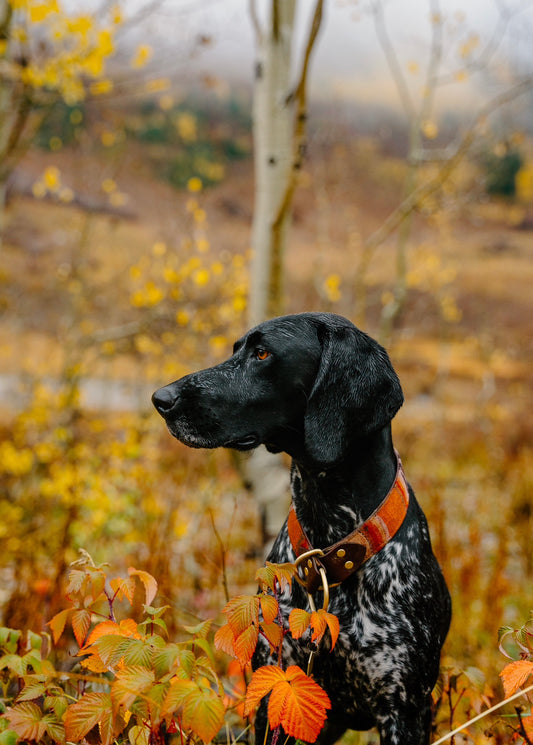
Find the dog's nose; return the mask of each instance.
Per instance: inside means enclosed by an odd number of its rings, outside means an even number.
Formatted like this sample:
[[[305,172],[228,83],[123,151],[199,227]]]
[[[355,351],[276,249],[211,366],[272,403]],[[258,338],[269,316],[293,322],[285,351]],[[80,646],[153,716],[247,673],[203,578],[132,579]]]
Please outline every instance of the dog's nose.
[[[152,397],[152,402],[159,413],[163,415],[171,410],[176,400],[176,396],[172,392],[169,385],[156,390]]]

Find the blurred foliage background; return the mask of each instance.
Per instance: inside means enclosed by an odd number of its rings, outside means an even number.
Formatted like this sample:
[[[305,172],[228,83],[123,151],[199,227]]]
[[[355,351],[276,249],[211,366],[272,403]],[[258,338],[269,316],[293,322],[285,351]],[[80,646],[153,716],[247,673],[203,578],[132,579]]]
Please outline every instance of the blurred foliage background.
[[[255,566],[263,560],[258,509],[230,452],[192,451],[171,439],[149,402],[152,390],[182,375],[224,359],[247,326],[248,274],[254,177],[249,92],[211,78],[189,85],[166,60],[166,76],[150,64],[154,50],[148,40],[120,45],[120,32],[128,21],[119,5],[107,7],[107,14],[73,13],[54,2],[0,1],[0,135],[2,202],[0,269],[0,612],[2,625],[39,631],[62,606],[64,572],[82,548],[119,571],[131,564],[156,576],[163,601],[171,606],[169,625],[217,614],[224,603],[224,580],[232,595],[252,586]],[[454,618],[445,653],[448,664],[482,669],[493,692],[502,661],[496,642],[500,625],[521,625],[532,609],[533,453],[532,215],[533,150],[531,130],[515,123],[531,120],[531,98],[526,96],[516,118],[509,115],[485,122],[469,152],[447,180],[417,207],[406,246],[405,301],[385,340],[405,390],[406,403],[394,423],[395,440],[408,474],[429,519],[435,546],[453,595]],[[374,336],[383,332],[383,310],[397,297],[397,246],[392,236],[370,250],[368,240],[402,201],[410,167],[407,131],[393,112],[366,126],[356,110],[318,102],[311,107],[307,159],[300,174],[285,265],[286,311],[325,310],[344,314]],[[444,149],[448,130],[436,119],[421,124],[426,141]],[[418,164],[418,174],[425,182],[438,177],[439,160]],[[478,46],[473,42],[461,52],[466,59]]]

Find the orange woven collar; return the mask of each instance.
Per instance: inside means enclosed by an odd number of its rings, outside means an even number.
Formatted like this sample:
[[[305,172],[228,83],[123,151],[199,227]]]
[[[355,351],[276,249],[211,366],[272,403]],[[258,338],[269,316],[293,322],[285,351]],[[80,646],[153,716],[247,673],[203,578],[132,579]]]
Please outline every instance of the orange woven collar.
[[[309,593],[314,593],[322,585],[321,571],[325,572],[329,586],[341,583],[357,570],[368,559],[379,552],[395,534],[404,520],[409,504],[409,491],[399,456],[397,455],[397,470],[395,480],[388,494],[370,517],[358,528],[342,540],[322,550],[314,549],[299,522],[292,504],[288,519],[288,530],[291,543],[297,558],[299,579]]]

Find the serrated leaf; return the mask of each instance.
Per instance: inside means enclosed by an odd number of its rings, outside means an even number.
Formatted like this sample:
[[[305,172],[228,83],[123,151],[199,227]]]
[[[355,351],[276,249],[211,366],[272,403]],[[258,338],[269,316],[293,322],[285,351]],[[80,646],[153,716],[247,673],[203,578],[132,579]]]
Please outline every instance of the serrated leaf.
[[[101,721],[108,721],[111,710],[111,697],[109,693],[99,692],[90,692],[85,694],[77,701],[68,707],[65,717],[65,732],[67,740],[77,742],[83,738],[91,729]]]
[[[253,712],[263,698],[269,694],[277,683],[286,680],[285,672],[277,666],[267,665],[269,666],[263,666],[255,670],[248,685],[245,702],[244,713],[246,717]]]
[[[89,629],[91,624],[91,613],[87,610],[80,609],[73,612],[71,621],[74,634],[79,647],[83,647]]]
[[[37,682],[26,683],[24,687],[17,697],[16,700],[17,703],[23,701],[31,701],[44,695],[46,691],[46,685],[42,682],[39,681]]]
[[[183,628],[186,632],[199,638],[205,639],[209,633],[212,625],[213,621],[212,619],[208,619],[194,626],[190,626],[184,625]]]
[[[110,585],[114,593],[120,601],[124,596],[132,606],[135,590],[135,582],[134,577],[129,577],[127,578],[115,578],[110,581]]]
[[[253,625],[245,629],[234,641],[234,652],[242,667],[245,667],[251,660],[256,648],[258,639],[259,631],[257,626]]]
[[[157,589],[158,587],[157,582],[154,577],[147,572],[130,567],[128,570],[130,577],[135,576],[139,577],[144,586],[146,595],[145,604],[149,606],[152,602],[157,593]]]
[[[267,639],[273,651],[279,650],[283,640],[283,631],[281,627],[276,623],[269,623],[271,624],[261,623],[261,629],[263,633]]]
[[[19,677],[23,677],[26,671],[26,666],[24,661],[19,655],[13,654],[7,654],[0,658],[0,670],[5,669],[6,667],[16,674]]]
[[[127,639],[123,647],[123,656],[124,664],[135,666],[150,667],[152,662],[153,651],[152,647],[143,640],[135,639]]]
[[[234,646],[235,636],[229,624],[225,624],[219,628],[215,634],[214,643],[216,649],[222,651],[235,658],[235,653]]]
[[[296,570],[294,564],[288,563],[278,564],[272,563],[267,561],[265,567],[260,568],[256,573],[255,579],[264,589],[268,588],[274,592],[278,591],[282,593],[286,586],[290,586]]]
[[[533,672],[533,662],[526,660],[521,660],[508,663],[500,673],[506,698],[514,694],[527,680]]]
[[[300,639],[309,627],[311,619],[311,613],[299,608],[293,608],[289,615],[289,629],[294,639]]]
[[[193,649],[201,649],[206,655],[210,660],[213,665],[215,664],[212,646],[207,639],[200,638],[196,638],[189,641],[188,644]]]
[[[57,643],[61,636],[64,630],[66,622],[72,610],[68,609],[59,612],[47,623],[51,627],[53,636],[54,643],[58,644]]]
[[[166,673],[171,672],[175,667],[183,669],[189,677],[195,664],[195,657],[192,651],[184,648],[177,644],[168,644],[154,655],[153,665],[157,675],[159,677]]]
[[[112,667],[118,663],[122,657],[125,640],[124,637],[114,634],[110,634],[101,637],[88,648],[79,651],[78,655],[86,654],[90,651],[101,660],[105,666]]]
[[[197,687],[195,691],[191,692],[187,697],[184,704],[182,715],[182,724],[185,729],[190,729],[202,739],[205,743],[209,743],[219,731],[224,724],[225,708],[221,699],[215,692],[208,688],[203,688]]]
[[[124,707],[125,710],[129,709],[138,696],[145,693],[153,684],[155,680],[155,676],[153,670],[138,666],[131,666],[117,672],[116,678],[111,687],[111,697],[113,704],[113,709],[116,710],[120,707]]]
[[[331,649],[333,649],[337,640],[340,628],[338,618],[333,614],[329,613],[322,609],[312,612],[310,622],[313,632],[311,639],[318,644],[322,639],[326,629],[329,628],[332,640]]]
[[[145,726],[139,725],[133,725],[128,732],[128,738],[131,745],[150,745],[151,736],[151,732],[150,728]]]
[[[270,624],[274,622],[278,616],[279,606],[278,602],[274,596],[270,595],[262,595],[260,599],[261,613],[262,611],[263,618],[266,624]]]
[[[5,627],[0,627],[0,646],[4,647],[8,651],[6,652],[13,653],[17,651],[18,643],[23,633],[19,630],[16,630]]]
[[[163,704],[162,713],[164,715],[171,714],[181,709],[188,695],[198,688],[197,684],[193,681],[187,679],[173,678]]]
[[[281,724],[287,734],[307,742],[314,742],[322,729],[327,716],[326,710],[332,707],[329,698],[325,692],[313,679],[309,677],[298,667],[293,665],[288,667],[286,673],[286,681],[279,683],[273,688],[268,705],[268,716],[271,727],[276,727]]]
[[[42,721],[45,726],[46,732],[53,741],[59,745],[65,744],[65,730],[64,725],[60,722],[51,714],[48,714],[43,717]]]
[[[65,593],[68,598],[71,599],[71,596],[79,593],[86,579],[86,574],[84,570],[71,569],[68,574],[68,584]]]
[[[66,698],[62,695],[56,695],[52,696],[46,696],[44,700],[44,708],[47,710],[52,710],[56,716],[58,720],[62,720],[66,710],[68,706],[68,702]]]
[[[247,690],[244,712],[246,716],[251,713],[265,696],[269,694],[268,717],[270,725],[273,729],[281,724],[287,734],[307,742],[315,742],[326,719],[326,710],[332,707],[329,698],[323,689],[311,678],[306,675],[299,667],[292,665],[285,671],[275,666],[263,666],[254,672]]]
[[[223,611],[227,617],[227,621],[236,637],[253,624],[257,625],[259,621],[259,614],[260,600],[257,595],[240,595],[231,599],[226,605]]]
[[[36,704],[29,702],[24,702],[11,707],[4,715],[9,722],[11,730],[14,730],[21,739],[39,741],[42,739],[46,729],[41,709]]]

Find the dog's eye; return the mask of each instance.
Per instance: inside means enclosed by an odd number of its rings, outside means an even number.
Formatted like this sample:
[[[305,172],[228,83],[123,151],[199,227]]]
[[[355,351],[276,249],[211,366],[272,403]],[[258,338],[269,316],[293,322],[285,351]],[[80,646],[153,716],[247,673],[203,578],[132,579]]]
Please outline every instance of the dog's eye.
[[[255,351],[255,355],[257,359],[262,361],[266,359],[270,356],[270,352],[262,348],[257,348]]]

